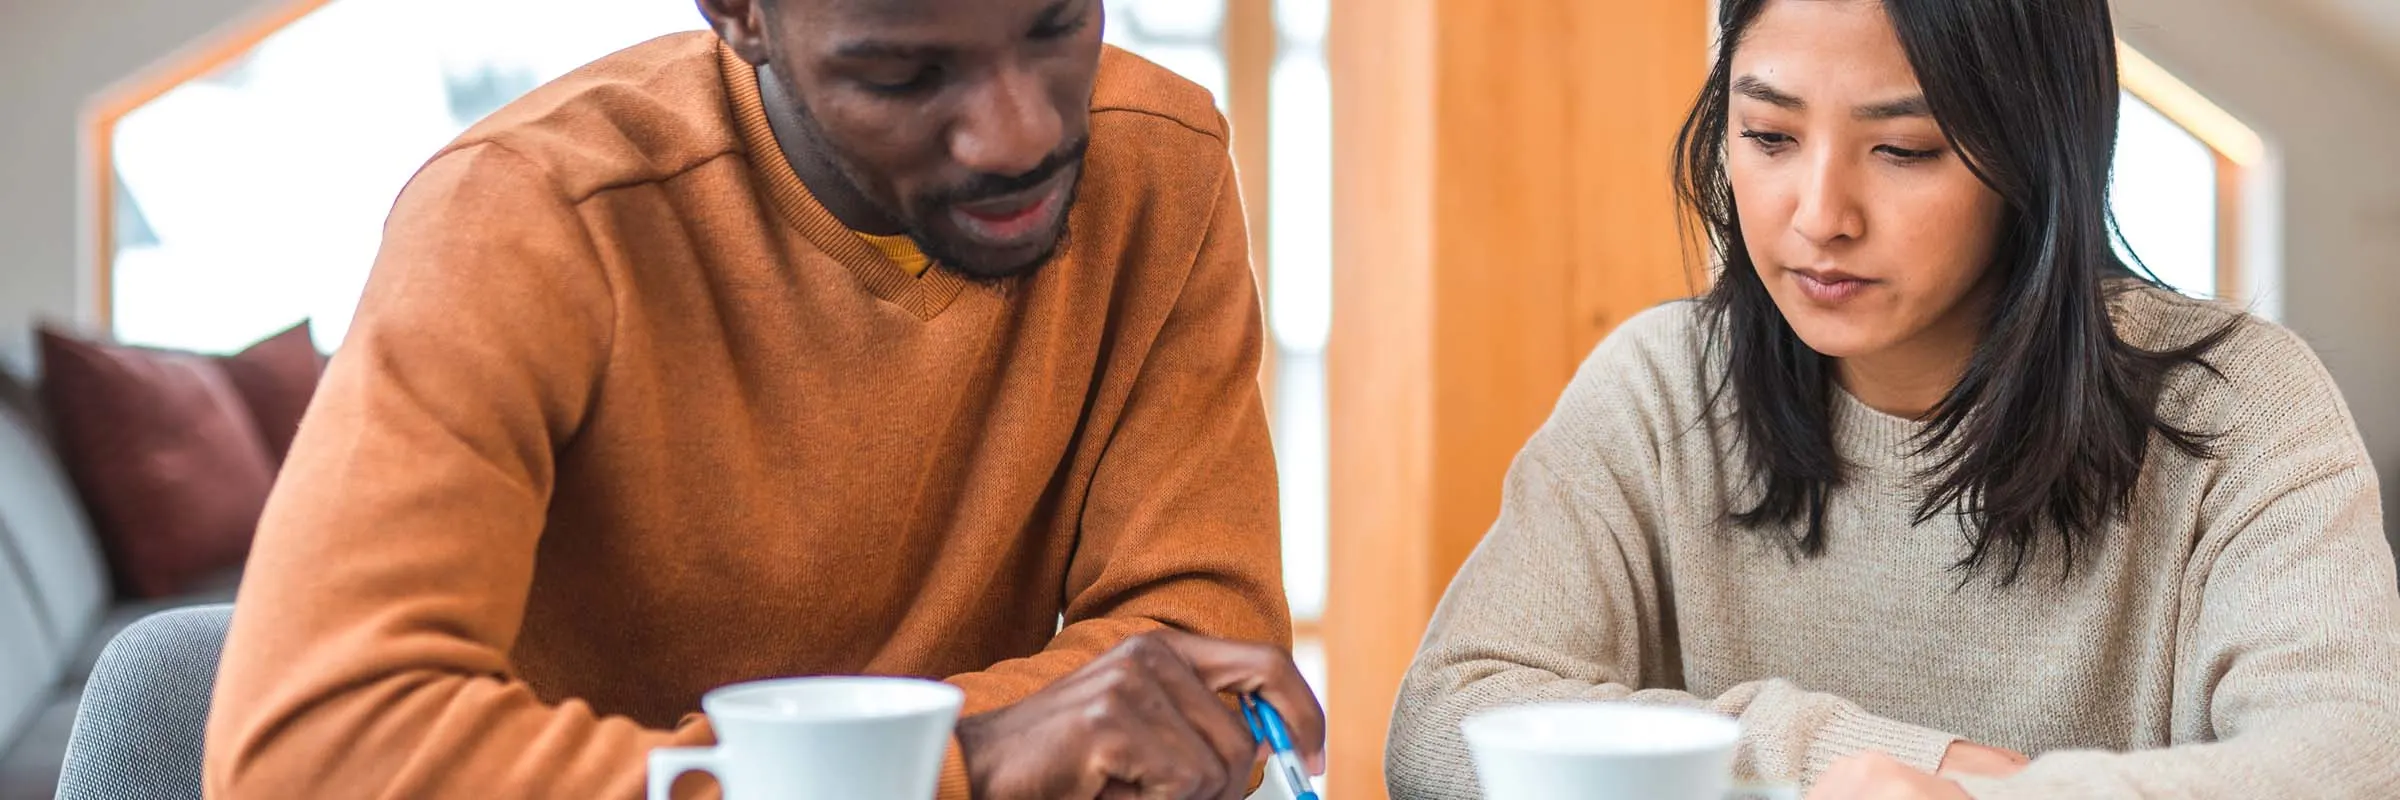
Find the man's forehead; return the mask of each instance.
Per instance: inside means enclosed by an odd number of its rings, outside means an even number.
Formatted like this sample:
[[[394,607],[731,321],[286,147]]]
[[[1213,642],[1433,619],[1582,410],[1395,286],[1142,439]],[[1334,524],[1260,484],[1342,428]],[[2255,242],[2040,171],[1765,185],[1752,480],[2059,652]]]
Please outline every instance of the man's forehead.
[[[972,0],[961,3],[954,0],[780,0],[786,3],[798,2],[814,6],[816,10],[828,16],[867,20],[916,21],[929,17],[950,14],[978,4]]]
[[[831,26],[852,26],[886,28],[967,29],[995,24],[1028,21],[1054,10],[1060,10],[1083,0],[776,0],[808,21]],[[1096,6],[1100,0],[1089,0]]]

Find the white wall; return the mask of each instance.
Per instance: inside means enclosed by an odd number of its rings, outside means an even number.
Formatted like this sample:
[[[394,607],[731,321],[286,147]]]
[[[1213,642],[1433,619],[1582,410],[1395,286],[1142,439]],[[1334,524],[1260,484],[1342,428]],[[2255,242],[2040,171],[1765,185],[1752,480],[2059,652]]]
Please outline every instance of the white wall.
[[[262,0],[0,0],[0,366],[22,375],[31,372],[30,326],[39,319],[86,324],[93,304],[78,221],[81,185],[79,115],[85,102],[115,82],[141,70],[162,56],[258,8]]]
[[[2384,478],[2388,517],[2400,523],[2390,501],[2400,487],[2400,149],[2392,146],[2392,133],[2400,130],[2400,73],[2362,37],[2343,34],[2279,0],[2115,0],[2121,38],[2255,128],[2277,153],[2282,180],[2281,318],[2314,346],[2343,390]]]

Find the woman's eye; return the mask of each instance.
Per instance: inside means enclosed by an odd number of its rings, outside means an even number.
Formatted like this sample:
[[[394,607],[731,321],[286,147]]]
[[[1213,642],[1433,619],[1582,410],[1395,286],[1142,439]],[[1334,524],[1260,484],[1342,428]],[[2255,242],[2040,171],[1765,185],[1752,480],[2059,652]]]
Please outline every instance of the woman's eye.
[[[1943,152],[1937,149],[1925,150],[1916,150],[1887,145],[1877,147],[1877,150],[1897,160],[1905,162],[1916,162],[1929,161],[1940,156]]]
[[[1792,137],[1780,133],[1752,130],[1744,130],[1739,134],[1741,138],[1752,140],[1763,150],[1771,152],[1782,148],[1793,143]]]

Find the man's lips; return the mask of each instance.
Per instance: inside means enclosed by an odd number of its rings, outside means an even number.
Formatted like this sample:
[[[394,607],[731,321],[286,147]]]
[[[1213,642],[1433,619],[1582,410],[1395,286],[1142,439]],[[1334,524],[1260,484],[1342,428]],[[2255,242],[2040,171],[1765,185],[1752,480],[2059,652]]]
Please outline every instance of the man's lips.
[[[1003,246],[1019,244],[1046,229],[1060,211],[1064,190],[1063,174],[1040,185],[1012,195],[954,205],[949,209],[954,219],[968,234],[989,244]]]

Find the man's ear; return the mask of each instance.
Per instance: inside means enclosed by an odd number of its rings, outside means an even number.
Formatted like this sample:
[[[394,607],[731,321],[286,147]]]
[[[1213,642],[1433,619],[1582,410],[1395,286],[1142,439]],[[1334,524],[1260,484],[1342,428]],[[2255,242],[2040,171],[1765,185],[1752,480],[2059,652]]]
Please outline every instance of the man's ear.
[[[711,28],[741,59],[755,66],[767,63],[769,50],[766,44],[767,28],[764,9],[767,0],[697,0],[698,9],[708,21]]]

